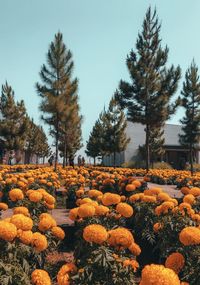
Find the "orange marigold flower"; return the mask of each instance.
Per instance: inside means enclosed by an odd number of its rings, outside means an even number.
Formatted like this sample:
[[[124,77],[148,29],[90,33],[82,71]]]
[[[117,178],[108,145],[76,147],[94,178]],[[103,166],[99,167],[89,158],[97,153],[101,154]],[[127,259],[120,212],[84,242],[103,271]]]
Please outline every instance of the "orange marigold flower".
[[[172,269],[176,274],[180,274],[179,273],[183,268],[185,264],[185,259],[183,255],[180,253],[177,252],[170,254],[167,258],[165,262],[165,267]]]
[[[179,237],[180,242],[186,246],[200,244],[200,229],[196,227],[187,227],[185,228],[180,232]]]
[[[13,241],[16,236],[17,236],[17,230],[16,226],[11,223],[10,223],[6,221],[0,221],[0,238],[6,241],[10,241],[9,242]]]
[[[95,207],[93,205],[89,204],[83,204],[79,207],[78,212],[78,216],[82,218],[90,217],[95,215]]]
[[[155,203],[157,200],[155,196],[145,195],[140,199],[144,202],[146,202]]]
[[[158,194],[157,199],[161,201],[167,201],[171,198],[170,197],[167,193],[162,192]]]
[[[24,216],[28,216],[29,217],[30,216],[28,208],[21,206],[19,207],[17,207],[13,209],[13,213],[16,214],[23,214]]]
[[[45,270],[37,269],[33,271],[31,275],[31,280],[34,285],[51,285],[51,281],[49,275]]]
[[[121,196],[117,194],[109,193],[110,192],[106,193],[105,193],[102,198],[102,203],[106,206],[114,205],[120,203],[121,199]]]
[[[24,195],[21,189],[16,188],[9,191],[9,197],[11,200],[11,201],[15,202],[19,200],[23,200],[24,199]]]
[[[139,245],[138,245],[134,242],[129,246],[128,250],[129,249],[132,254],[136,256],[140,255],[141,251],[141,249]]]
[[[153,227],[154,232],[156,232],[156,234],[159,230],[163,228],[163,224],[159,223],[155,223]]]
[[[17,236],[21,242],[27,245],[29,245],[32,241],[33,234],[32,231],[28,230],[30,231],[23,231],[19,229],[17,232]]]
[[[186,203],[190,204],[191,205],[194,203],[195,199],[195,197],[191,194],[186,195],[183,199],[183,202]]]
[[[106,241],[108,237],[108,233],[105,227],[102,226],[97,224],[91,224],[93,225],[86,226],[83,231],[83,238],[88,242],[93,242],[99,244],[101,244]]]
[[[152,265],[146,265],[142,271],[142,276],[139,285],[156,285],[160,284],[167,285],[180,285],[180,281],[177,274],[172,270],[168,268],[166,268],[162,265],[150,264]]]
[[[134,202],[139,200],[140,198],[139,194],[133,194],[135,195],[131,195],[129,198],[130,202]]]
[[[75,221],[78,216],[78,213],[79,207],[78,207],[71,209],[69,212],[69,218],[74,221],[74,219]]]
[[[125,189],[127,192],[131,192],[135,190],[136,188],[137,187],[133,184],[127,184],[125,188]]]
[[[133,214],[133,209],[130,205],[126,203],[120,202],[116,207],[116,211],[122,215],[123,216],[127,218],[131,217]]]
[[[36,233],[33,233],[32,241],[31,242],[34,247],[35,247],[36,251],[40,252],[44,250],[48,247],[48,243],[46,238],[47,237],[42,234],[38,232],[34,232]]]
[[[4,211],[8,209],[8,205],[6,203],[0,202],[0,210],[4,210]]]
[[[36,203],[41,201],[43,197],[43,195],[39,192],[36,190],[32,192],[31,192],[28,197],[29,197],[29,200]]]
[[[65,237],[65,233],[62,229],[61,227],[55,226],[57,227],[53,227],[51,230],[51,231],[54,236],[60,240],[63,240]]]
[[[122,227],[115,229],[111,230],[108,232],[109,236],[107,241],[110,246],[121,247],[128,248],[134,241],[133,235],[131,233],[128,229]]]
[[[99,216],[105,215],[109,212],[109,208],[105,206],[101,205],[98,205],[95,209],[95,214]]]
[[[32,219],[28,217],[23,215],[24,214],[16,214],[12,216],[10,222],[16,226],[18,230],[19,229],[20,229],[24,231],[32,230],[33,224],[33,223]]]
[[[98,190],[93,189],[88,191],[88,196],[92,198],[97,198],[97,197],[102,195],[102,192]]]
[[[139,267],[139,263],[135,260],[134,260],[127,259],[123,261],[123,265],[124,267],[129,266],[131,266],[134,272],[136,272]]]
[[[200,188],[198,187],[194,187],[190,189],[189,194],[191,194],[196,197],[199,196],[200,196]]]
[[[63,265],[59,271],[57,275],[57,279],[58,285],[68,285],[70,284],[69,280],[69,276],[68,273],[73,272],[77,272],[77,267],[72,263],[68,263],[70,264]]]

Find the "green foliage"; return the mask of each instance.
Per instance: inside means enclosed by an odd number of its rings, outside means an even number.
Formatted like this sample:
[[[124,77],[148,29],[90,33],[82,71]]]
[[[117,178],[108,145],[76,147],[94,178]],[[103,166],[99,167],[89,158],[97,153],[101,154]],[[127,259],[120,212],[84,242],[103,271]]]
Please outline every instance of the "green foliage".
[[[183,88],[181,93],[182,95],[182,105],[185,110],[185,115],[181,122],[183,125],[182,129],[183,133],[180,136],[180,143],[185,146],[189,148],[190,152],[190,163],[191,173],[193,174],[194,169],[193,168],[193,152],[195,148],[195,144],[198,144],[199,140],[200,130],[200,110],[199,106],[200,100],[200,83],[198,73],[198,68],[193,60],[190,68],[186,72],[185,76],[185,80],[183,84]]]
[[[74,64],[72,58],[72,54],[70,50],[66,47],[63,41],[62,35],[59,31],[55,36],[54,42],[51,42],[47,55],[47,65],[43,65],[41,69],[40,74],[42,84],[38,83],[36,85],[37,90],[39,95],[42,99],[40,105],[40,109],[43,114],[42,118],[44,122],[50,126],[50,133],[55,139],[56,156],[55,157],[55,171],[57,167],[58,153],[58,147],[60,136],[61,136],[63,142],[63,134],[65,142],[67,134],[66,132],[67,128],[72,128],[73,124],[69,124],[69,114],[71,111],[71,100],[70,95],[76,93],[77,87],[77,79],[71,80]],[[68,143],[71,138],[67,138]],[[80,137],[80,128],[78,134]]]
[[[23,150],[25,143],[28,120],[27,118],[25,106],[23,101],[15,102],[14,92],[11,86],[10,87],[7,82],[2,87],[2,91],[0,99],[0,110],[2,117],[0,121],[0,131],[1,135],[5,140],[4,145],[7,150],[13,150],[17,151],[19,150]]]
[[[127,66],[132,82],[130,83],[123,81],[120,82],[119,89],[116,93],[116,97],[122,108],[127,108],[127,114],[128,120],[145,125],[146,139],[146,169],[149,170],[150,160],[150,142],[149,140],[151,131],[162,126],[165,122],[175,111],[180,102],[178,100],[174,103],[170,101],[177,89],[179,78],[180,80],[180,67],[175,68],[173,65],[168,68],[166,67],[168,56],[168,48],[166,47],[162,50],[161,43],[160,32],[161,24],[160,26],[155,9],[153,14],[151,8],[149,8],[144,19],[142,32],[138,36],[136,44],[136,53],[132,50],[127,58]]]

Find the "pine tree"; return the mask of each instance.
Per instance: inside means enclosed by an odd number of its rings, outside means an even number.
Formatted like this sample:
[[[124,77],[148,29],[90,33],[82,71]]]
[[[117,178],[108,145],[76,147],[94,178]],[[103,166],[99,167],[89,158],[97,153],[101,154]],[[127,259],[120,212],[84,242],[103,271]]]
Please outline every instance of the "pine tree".
[[[105,150],[108,154],[113,154],[113,160],[114,168],[116,165],[116,153],[119,153],[125,150],[128,143],[129,143],[130,139],[126,137],[126,133],[125,132],[127,125],[127,124],[124,113],[120,108],[117,102],[114,97],[113,97],[110,102],[108,110],[105,115],[105,123],[104,134],[103,134]]]
[[[119,89],[116,93],[116,97],[122,108],[127,108],[127,114],[128,120],[145,125],[146,139],[145,143],[146,149],[146,170],[149,171],[150,155],[149,142],[151,130],[166,121],[175,111],[180,102],[177,99],[175,103],[170,102],[177,89],[178,82],[180,78],[180,67],[175,68],[173,65],[169,68],[166,67],[168,56],[168,48],[162,49],[161,44],[161,39],[159,35],[161,27],[155,9],[153,14],[150,7],[146,14],[143,24],[143,29],[141,33],[139,33],[136,45],[136,53],[132,50],[127,58],[127,66],[132,82],[130,83],[120,80]]]
[[[154,128],[150,131],[149,138],[149,143],[150,155],[152,167],[153,169],[153,166],[154,162],[158,160],[159,157],[161,161],[165,152],[164,147],[165,138],[164,140],[164,130],[163,126],[159,126],[161,127]],[[142,159],[145,160],[146,154],[146,146],[144,145],[140,146],[139,147],[139,153]]]
[[[63,155],[63,167],[65,167],[67,160],[69,156],[74,156],[77,150],[81,148],[82,146],[81,142],[82,138],[81,125],[83,117],[80,114],[80,108],[78,102],[78,94],[77,96],[78,84],[77,80],[76,78],[73,82],[69,81],[66,87],[64,99],[64,107],[62,111],[61,118],[60,128],[59,145],[59,149],[61,152],[62,157]]]
[[[40,105],[40,109],[45,115],[41,116],[45,123],[49,124],[50,128],[50,133],[55,139],[55,146],[56,150],[55,161],[55,171],[57,167],[58,155],[58,146],[60,133],[60,129],[61,117],[64,109],[66,110],[64,95],[65,96],[67,86],[66,86],[71,78],[74,64],[72,58],[72,54],[70,50],[66,48],[65,44],[64,44],[62,35],[60,32],[55,35],[55,38],[53,42],[51,42],[47,55],[47,65],[43,65],[40,72],[40,76],[43,84],[37,83],[36,86],[38,94],[41,96],[42,100]]]
[[[50,153],[50,148],[48,144],[48,139],[46,135],[42,126],[37,126],[37,134],[38,132],[37,138],[37,142],[35,146],[34,153],[36,154],[37,158],[37,163],[38,165],[38,160],[39,158],[43,158],[43,164],[44,162],[45,157],[48,157]]]
[[[101,141],[101,131],[100,133],[101,127],[100,123],[99,119],[98,119],[93,127],[91,132],[90,133],[88,141],[86,143],[86,148],[85,152],[87,155],[88,156],[92,157],[94,161],[94,165],[96,165],[96,158],[102,156],[102,152]]]
[[[9,151],[14,150],[19,157],[19,152],[23,150],[25,145],[26,135],[28,125],[28,121],[25,106],[23,101],[15,102],[14,92],[11,86],[10,87],[7,82],[2,87],[2,91],[0,101],[0,110],[1,114],[0,125],[0,131],[1,135],[5,140],[5,148]]]
[[[185,76],[185,80],[183,84],[183,88],[181,93],[182,95],[181,100],[182,98],[182,105],[185,110],[185,115],[181,122],[183,126],[182,129],[183,133],[180,137],[180,143],[185,146],[189,149],[190,160],[191,174],[193,175],[194,170],[193,169],[193,153],[195,146],[199,141],[200,129],[200,106],[199,108],[200,100],[200,82],[198,72],[198,68],[193,60],[193,62],[186,72]]]

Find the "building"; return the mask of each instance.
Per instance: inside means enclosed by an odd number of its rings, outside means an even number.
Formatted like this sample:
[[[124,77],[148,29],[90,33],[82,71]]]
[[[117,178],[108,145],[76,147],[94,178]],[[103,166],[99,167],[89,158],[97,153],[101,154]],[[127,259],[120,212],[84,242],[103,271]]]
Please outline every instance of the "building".
[[[164,147],[165,151],[165,156],[161,159],[170,164],[177,169],[181,169],[184,162],[189,161],[189,150],[182,146],[179,141],[179,136],[182,132],[181,125],[165,124],[164,129],[164,133],[165,143]],[[126,135],[131,139],[125,151],[116,155],[116,165],[119,166],[127,162],[135,161],[136,157],[138,156],[138,152],[139,146],[143,146],[145,143],[145,126],[139,123],[135,123],[127,122]],[[103,159],[103,164],[109,166],[113,165],[113,155],[107,156]],[[194,153],[194,158],[195,162],[200,163],[200,150],[198,146]]]

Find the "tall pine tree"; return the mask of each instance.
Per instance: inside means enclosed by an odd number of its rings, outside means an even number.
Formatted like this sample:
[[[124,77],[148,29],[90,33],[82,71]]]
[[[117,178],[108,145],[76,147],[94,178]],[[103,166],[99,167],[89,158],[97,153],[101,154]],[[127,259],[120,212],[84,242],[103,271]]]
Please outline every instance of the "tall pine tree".
[[[44,114],[42,117],[45,123],[49,124],[50,128],[50,133],[55,139],[55,146],[56,150],[55,161],[55,171],[57,167],[58,155],[58,148],[60,132],[60,127],[62,116],[63,110],[66,110],[65,101],[66,90],[68,82],[71,78],[74,64],[72,58],[72,54],[70,50],[64,44],[62,35],[59,31],[55,36],[54,41],[50,45],[47,55],[47,65],[44,64],[41,69],[40,74],[42,84],[38,83],[36,84],[37,92],[41,96],[42,100],[40,105],[40,109]]]
[[[85,153],[89,156],[93,158],[94,162],[94,165],[96,165],[96,158],[101,156],[101,158],[103,154],[102,149],[102,136],[103,134],[101,133],[102,129],[102,127],[99,119],[98,119],[93,127],[91,132],[90,133],[88,141],[86,143],[86,149]]]
[[[17,156],[19,156],[21,151],[23,150],[25,145],[26,135],[28,127],[28,120],[24,103],[24,101],[16,102],[15,103],[14,92],[11,86],[6,82],[2,87],[2,91],[0,99],[0,110],[1,114],[0,125],[0,130],[1,136],[5,139],[4,144],[5,148],[9,151],[14,150]]]
[[[183,88],[181,93],[182,95],[182,105],[185,110],[185,115],[181,122],[183,126],[182,129],[183,133],[180,137],[180,143],[185,146],[189,149],[189,153],[191,170],[191,174],[193,175],[193,154],[195,146],[199,141],[200,131],[200,82],[198,72],[198,68],[193,60],[193,62],[186,72],[185,76],[185,80],[183,84]]]
[[[119,89],[116,93],[116,98],[122,107],[127,109],[127,114],[128,120],[145,125],[146,138],[145,142],[146,152],[146,170],[149,171],[150,157],[150,150],[149,146],[150,142],[150,133],[152,129],[165,122],[175,112],[176,108],[180,102],[177,99],[175,103],[171,102],[172,97],[176,91],[181,72],[179,67],[175,68],[173,65],[169,68],[166,67],[168,56],[168,48],[162,49],[161,44],[160,32],[161,26],[159,23],[155,9],[153,14],[151,8],[149,8],[144,19],[142,32],[138,36],[136,44],[136,53],[132,50],[127,58],[127,65],[131,80],[131,84],[122,80],[119,85]]]
[[[106,147],[105,151],[109,154],[113,154],[113,165],[115,168],[116,164],[116,154],[121,152],[125,150],[128,143],[129,143],[130,139],[126,137],[126,132],[125,132],[127,125],[126,119],[124,113],[120,108],[115,98],[112,98],[109,105],[108,111],[106,112],[105,119],[105,125],[103,137],[104,139],[104,146]]]

